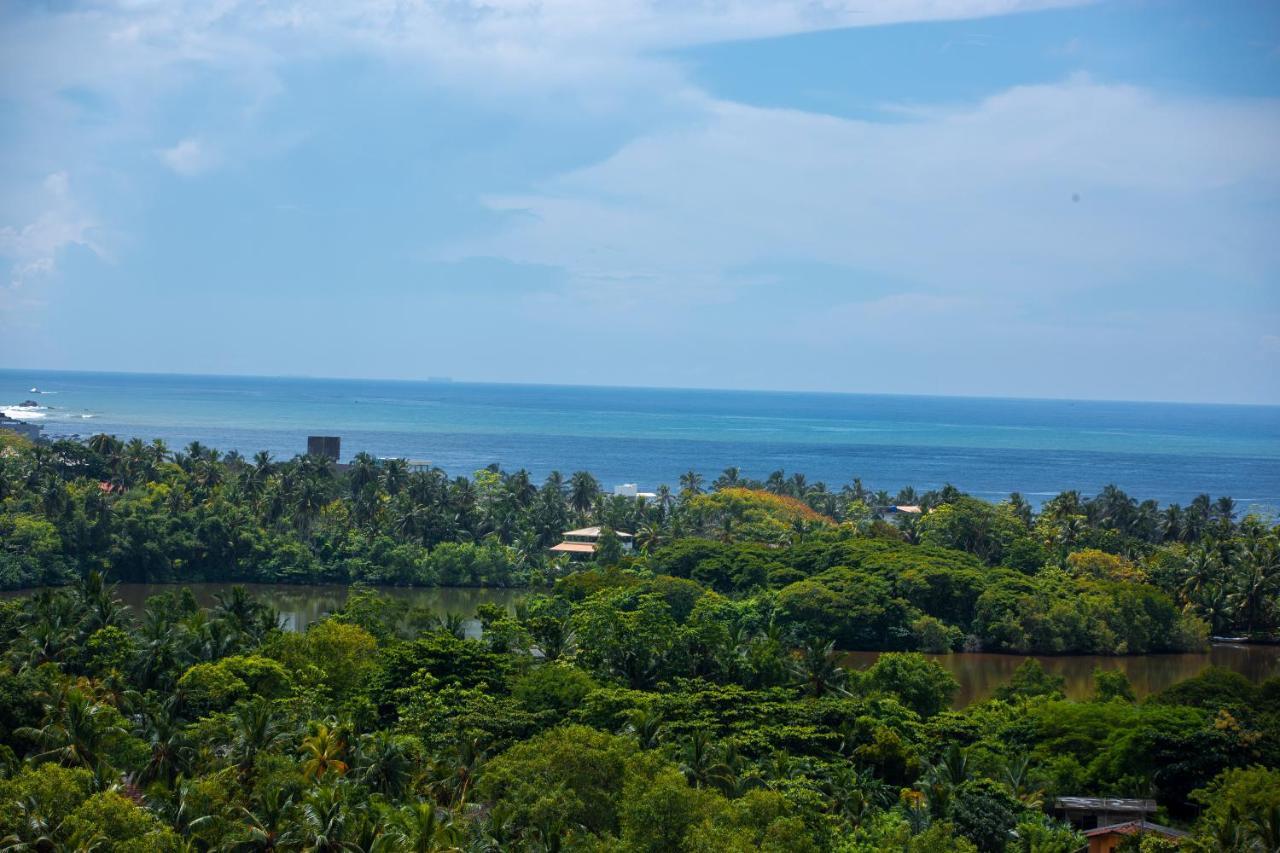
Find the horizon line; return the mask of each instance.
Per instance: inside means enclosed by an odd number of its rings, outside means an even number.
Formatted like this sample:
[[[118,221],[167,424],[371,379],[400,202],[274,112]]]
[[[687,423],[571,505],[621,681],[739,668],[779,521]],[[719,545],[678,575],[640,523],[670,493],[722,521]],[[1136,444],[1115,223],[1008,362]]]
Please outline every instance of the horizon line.
[[[0,373],[36,372],[109,376],[168,377],[222,379],[300,380],[322,382],[390,382],[427,385],[479,385],[515,387],[652,391],[682,391],[708,393],[741,393],[879,397],[1067,403],[1123,403],[1136,405],[1216,406],[1271,409],[1280,408],[1280,403],[1188,400],[1139,400],[1111,397],[1069,397],[895,392],[877,391],[800,390],[794,389],[688,386],[671,386],[635,384],[578,383],[460,379],[448,376],[430,376],[423,378],[354,376],[328,376],[294,373],[208,373],[184,371],[165,372],[140,370],[95,370],[54,368],[0,367]]]

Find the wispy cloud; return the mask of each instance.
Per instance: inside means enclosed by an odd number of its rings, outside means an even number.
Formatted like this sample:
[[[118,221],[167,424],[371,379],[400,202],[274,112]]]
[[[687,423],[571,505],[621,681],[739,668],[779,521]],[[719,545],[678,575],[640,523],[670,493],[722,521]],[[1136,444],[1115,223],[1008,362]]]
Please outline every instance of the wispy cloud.
[[[208,144],[199,139],[190,137],[182,140],[172,147],[160,150],[159,154],[164,163],[177,174],[190,177],[205,173],[219,164],[219,155]]]
[[[105,254],[93,236],[97,226],[93,218],[85,214],[72,196],[68,173],[59,171],[44,178],[40,195],[41,209],[32,221],[20,226],[7,225],[0,228],[0,255],[9,261],[9,289],[15,290],[55,270],[59,254],[69,246],[82,246],[100,255]],[[28,293],[24,298],[35,298]]]

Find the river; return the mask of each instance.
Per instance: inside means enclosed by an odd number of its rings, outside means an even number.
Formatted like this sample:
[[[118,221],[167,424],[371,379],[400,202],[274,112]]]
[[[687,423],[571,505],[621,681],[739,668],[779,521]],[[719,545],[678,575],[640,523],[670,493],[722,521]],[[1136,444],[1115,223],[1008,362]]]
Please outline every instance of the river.
[[[380,594],[405,601],[412,607],[426,608],[436,615],[459,614],[468,618],[464,626],[469,637],[479,637],[481,624],[473,617],[478,606],[487,602],[510,608],[529,594],[526,589],[462,588],[453,587],[433,588],[376,587]],[[345,585],[302,585],[241,583],[249,592],[278,610],[286,630],[299,631],[342,606],[351,588]],[[221,583],[157,584],[122,583],[116,586],[118,596],[132,609],[139,611],[150,596],[186,587],[190,589],[201,606],[214,606],[216,595],[229,589],[233,584]]]
[[[1238,672],[1257,682],[1280,674],[1280,646],[1215,644],[1205,653],[1163,654],[1124,656],[1035,656],[1048,673],[1064,677],[1067,697],[1074,699],[1086,699],[1093,693],[1093,672],[1096,667],[1121,670],[1127,675],[1138,698],[1162,691],[1177,682],[1195,676],[1211,664]],[[1029,658],[1022,655],[969,652],[926,656],[939,663],[955,676],[960,686],[954,701],[956,708],[989,698],[999,686],[1007,682],[1016,668]],[[861,669],[874,663],[880,652],[847,652],[842,661],[850,669]]]
[[[1087,698],[1093,691],[1093,668],[1124,670],[1139,698],[1158,692],[1213,665],[1228,668],[1256,681],[1280,675],[1280,646],[1214,645],[1205,653],[1131,656],[1036,656],[1049,673],[1064,676],[1067,696],[1076,699]],[[378,587],[378,592],[440,615],[458,614],[469,618],[465,625],[468,637],[480,636],[480,624],[473,617],[477,606],[487,602],[511,608],[529,594],[526,589]],[[343,605],[351,587],[340,585],[243,584],[248,591],[278,609],[287,630],[300,630]],[[957,708],[989,698],[997,687],[1006,682],[1027,656],[989,653],[957,653],[946,655],[927,655],[953,673],[960,685],[954,703]],[[117,593],[132,609],[139,610],[149,596],[180,588],[174,584],[117,584]],[[224,583],[187,583],[201,606],[213,606],[216,595],[233,585]],[[874,663],[880,652],[857,651],[844,654],[843,664],[850,669],[862,669]]]

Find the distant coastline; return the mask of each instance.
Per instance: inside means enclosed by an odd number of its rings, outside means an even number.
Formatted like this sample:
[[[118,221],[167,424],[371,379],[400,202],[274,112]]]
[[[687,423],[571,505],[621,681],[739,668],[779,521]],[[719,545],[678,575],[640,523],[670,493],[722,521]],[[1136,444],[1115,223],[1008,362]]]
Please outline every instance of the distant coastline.
[[[956,486],[990,500],[1018,490],[1034,503],[1067,487],[1090,491],[1109,482],[1162,501],[1187,501],[1202,491],[1233,494],[1245,504],[1280,505],[1280,407],[1219,404],[1180,404],[925,397],[805,392],[713,391],[412,381],[59,372],[0,369],[0,408],[23,402],[32,386],[55,393],[37,400],[54,407],[36,411],[47,436],[106,433],[127,437],[162,438],[175,447],[194,441],[249,454],[263,448],[284,458],[300,451],[308,434],[341,434],[347,451],[429,459],[455,476],[495,463],[542,477],[552,470],[591,469],[608,485],[634,482],[649,490],[691,468],[710,474],[734,464],[761,478],[779,468],[833,483],[857,476],[879,488]]]

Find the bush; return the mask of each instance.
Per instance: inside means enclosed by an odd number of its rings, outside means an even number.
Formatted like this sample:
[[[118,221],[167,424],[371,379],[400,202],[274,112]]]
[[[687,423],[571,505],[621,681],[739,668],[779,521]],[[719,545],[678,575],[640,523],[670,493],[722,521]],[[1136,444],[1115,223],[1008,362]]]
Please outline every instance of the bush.
[[[534,668],[528,673],[515,681],[513,688],[513,697],[531,711],[554,711],[563,715],[578,707],[586,695],[599,686],[587,673],[573,666],[553,663]]]

